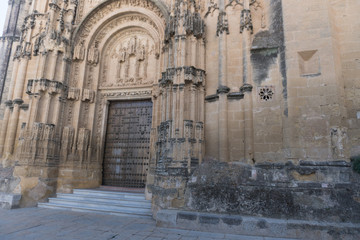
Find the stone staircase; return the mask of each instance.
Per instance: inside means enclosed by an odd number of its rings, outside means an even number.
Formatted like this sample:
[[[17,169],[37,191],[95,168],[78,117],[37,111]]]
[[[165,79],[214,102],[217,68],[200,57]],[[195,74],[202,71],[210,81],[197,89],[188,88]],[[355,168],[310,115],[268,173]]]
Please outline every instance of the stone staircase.
[[[49,203],[38,203],[38,207],[45,208],[68,210],[80,212],[90,212],[114,215],[123,216],[139,217],[148,218],[152,218],[151,205],[151,201],[145,199],[144,193],[123,192],[103,190],[104,189],[74,189],[73,194],[63,194],[59,193],[56,198],[49,198]]]

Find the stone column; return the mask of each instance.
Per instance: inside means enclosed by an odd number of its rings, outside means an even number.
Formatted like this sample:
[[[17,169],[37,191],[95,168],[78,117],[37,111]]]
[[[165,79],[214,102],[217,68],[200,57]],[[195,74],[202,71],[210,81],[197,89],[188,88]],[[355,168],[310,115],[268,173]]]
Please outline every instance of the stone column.
[[[26,1],[8,1],[8,5],[7,14],[4,26],[4,30],[0,39],[0,60],[1,58],[0,67],[0,101],[4,97],[2,96],[7,76],[8,68],[10,64],[12,53],[12,49],[14,42],[16,42],[19,37],[16,30],[18,23],[19,15],[21,6]]]
[[[223,162],[229,161],[228,140],[228,134],[227,99],[227,94],[230,90],[227,86],[227,42],[228,26],[226,14],[224,6],[224,0],[219,0],[219,12],[217,30],[217,34],[219,38],[219,67],[218,84],[218,88],[217,93],[219,94],[218,115],[218,119],[219,125],[218,134],[219,144],[218,146],[219,160]]]
[[[13,96],[13,91],[15,83],[15,81],[11,81],[10,86],[8,91],[8,95],[7,99],[9,99],[5,102],[6,106],[4,118],[2,123],[0,139],[0,152],[1,156],[3,154],[6,137],[7,132],[8,128],[9,119],[11,115],[11,108],[13,104],[12,100],[11,100]],[[17,74],[18,72],[19,60],[15,60],[13,64],[13,69],[11,79],[16,79]]]
[[[9,119],[9,118],[11,114],[12,101],[6,101],[5,103],[6,107],[4,117],[2,124],[2,126],[0,138],[0,154],[2,155],[4,148],[4,144],[6,136]]]
[[[251,43],[251,37],[252,31],[250,27],[246,25],[242,26],[243,40],[243,85],[240,89],[241,92],[244,93],[244,145],[244,160],[248,163],[252,163],[254,155],[254,140],[253,117],[253,100],[252,95],[253,85],[251,73],[250,57]],[[244,8],[242,11],[242,18],[250,18],[250,25],[251,23],[251,19],[250,4],[249,0],[244,0]],[[246,19],[242,19],[243,22],[249,24],[249,23]]]
[[[13,153],[15,143],[17,128],[19,120],[19,116],[20,106],[23,102],[22,97],[24,90],[27,68],[29,59],[27,58],[29,57],[25,57],[21,59],[19,68],[15,84],[13,99],[14,106],[13,111],[10,117],[10,122],[8,127],[6,136],[5,153],[7,155],[9,155]],[[13,82],[16,79],[12,79]]]
[[[10,121],[8,125],[8,130],[6,136],[6,140],[5,147],[4,152],[5,150],[5,156],[8,156],[12,154],[13,152],[16,138],[16,134],[19,120],[20,106],[23,102],[21,99],[15,99],[13,102],[14,106],[13,107],[13,111],[10,117]]]

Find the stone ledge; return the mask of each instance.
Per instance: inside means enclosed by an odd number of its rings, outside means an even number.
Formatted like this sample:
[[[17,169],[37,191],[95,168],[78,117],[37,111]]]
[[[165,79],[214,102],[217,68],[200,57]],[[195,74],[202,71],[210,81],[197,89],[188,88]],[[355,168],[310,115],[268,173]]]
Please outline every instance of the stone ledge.
[[[359,239],[360,235],[360,224],[331,222],[308,221],[300,220],[287,220],[268,218],[243,216],[237,215],[230,215],[207,213],[173,210],[161,210],[157,212],[156,221],[158,227],[164,227],[200,231],[204,231],[231,234],[237,234],[263,236],[267,236],[277,238],[289,238],[312,239],[316,239],[320,236],[325,237],[321,239]]]
[[[0,193],[0,208],[7,209],[11,209],[18,208],[20,204],[21,196],[20,194],[12,194]]]

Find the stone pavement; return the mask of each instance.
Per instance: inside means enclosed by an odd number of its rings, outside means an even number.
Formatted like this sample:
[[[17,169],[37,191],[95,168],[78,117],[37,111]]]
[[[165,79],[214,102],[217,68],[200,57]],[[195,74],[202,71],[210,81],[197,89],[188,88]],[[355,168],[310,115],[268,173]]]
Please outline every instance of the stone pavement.
[[[0,240],[42,240],[46,239],[53,240],[57,239],[66,240],[106,240],[110,239],[121,240],[216,240],[220,239],[253,240],[274,240],[274,238],[249,236],[228,234],[213,233],[194,231],[162,228],[156,227],[155,221],[151,219],[115,216],[99,214],[76,212],[38,208],[27,208],[23,209],[7,210],[0,209]]]

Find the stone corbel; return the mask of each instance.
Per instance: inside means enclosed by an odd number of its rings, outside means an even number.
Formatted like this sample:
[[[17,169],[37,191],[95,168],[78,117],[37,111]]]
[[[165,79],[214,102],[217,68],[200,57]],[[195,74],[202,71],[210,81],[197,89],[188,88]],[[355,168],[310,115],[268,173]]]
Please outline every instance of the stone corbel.
[[[230,92],[230,88],[226,86],[219,86],[219,88],[217,90],[217,94],[226,94]]]
[[[242,92],[232,92],[234,93],[229,93],[227,96],[228,99],[231,100],[240,100],[244,98],[244,93]]]
[[[76,88],[69,88],[68,91],[67,99],[70,100],[78,101],[80,97],[80,89]]]
[[[214,94],[212,95],[206,96],[205,99],[206,102],[214,102],[218,100],[219,100],[219,95],[218,94]]]
[[[6,100],[8,101],[4,101],[6,102],[4,103],[6,107],[10,107],[9,108],[13,107],[13,101],[9,100]]]
[[[25,102],[21,99],[15,99],[12,101],[14,105],[21,105]]]
[[[49,80],[45,79],[40,79],[39,82],[39,86],[38,84],[39,88],[39,91],[46,91],[48,88],[49,84]]]
[[[51,81],[49,85],[49,90],[48,90],[50,94],[58,94],[60,93],[62,88],[63,88],[63,86],[60,82],[52,81]]]
[[[248,92],[252,92],[253,88],[253,86],[249,84],[245,83],[240,89],[240,92],[244,93]]]
[[[94,101],[95,96],[95,92],[92,90],[87,89],[83,89],[82,96],[82,100],[83,102],[88,101],[91,103],[95,102]]]

